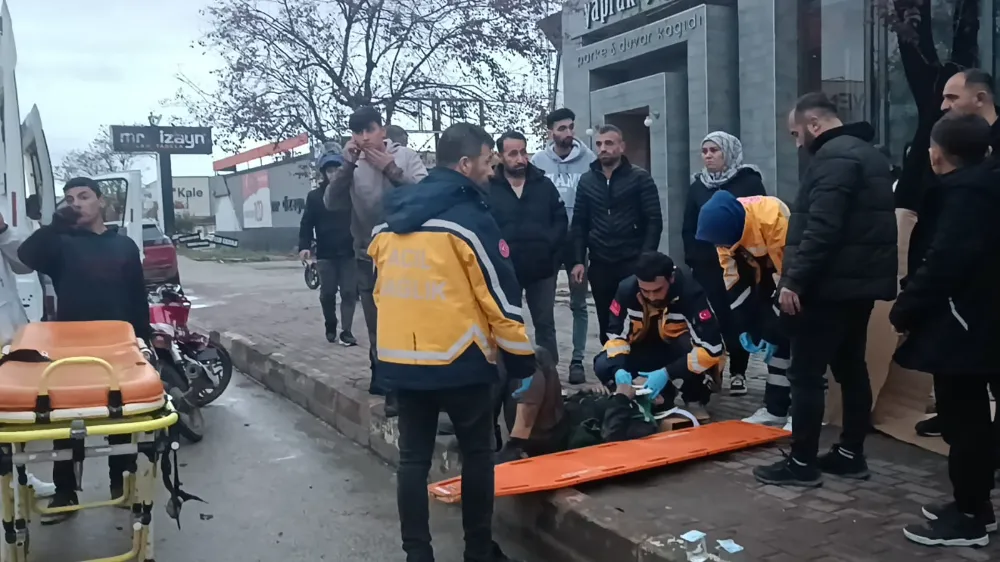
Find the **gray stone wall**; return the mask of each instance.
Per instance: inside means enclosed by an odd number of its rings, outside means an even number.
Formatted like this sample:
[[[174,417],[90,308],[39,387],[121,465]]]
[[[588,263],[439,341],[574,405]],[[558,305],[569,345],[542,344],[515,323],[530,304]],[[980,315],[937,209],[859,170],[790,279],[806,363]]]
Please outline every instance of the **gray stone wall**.
[[[794,142],[788,133],[787,117],[796,100],[798,92],[798,17],[796,0],[741,0],[738,5],[739,41],[740,136],[744,146],[745,161],[760,167],[769,193],[791,201],[798,189],[798,157]]]

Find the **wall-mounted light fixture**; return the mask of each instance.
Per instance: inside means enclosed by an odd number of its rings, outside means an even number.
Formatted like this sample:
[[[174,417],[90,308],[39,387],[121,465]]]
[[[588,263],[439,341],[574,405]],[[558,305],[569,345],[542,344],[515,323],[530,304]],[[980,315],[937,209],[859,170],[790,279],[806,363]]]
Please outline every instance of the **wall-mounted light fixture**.
[[[660,116],[659,113],[654,111],[645,117],[643,123],[647,128],[652,126],[654,119],[658,120]]]
[[[589,128],[585,130],[585,134],[588,136],[593,136],[594,132],[594,130],[593,128]]]

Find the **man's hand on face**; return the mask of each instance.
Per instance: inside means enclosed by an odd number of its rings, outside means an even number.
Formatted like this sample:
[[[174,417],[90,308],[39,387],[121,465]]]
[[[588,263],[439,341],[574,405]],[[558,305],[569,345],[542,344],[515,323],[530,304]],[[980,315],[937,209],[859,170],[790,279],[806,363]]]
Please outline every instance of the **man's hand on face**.
[[[393,155],[383,150],[377,150],[368,148],[364,148],[365,158],[373,167],[380,171],[384,171],[389,165],[394,163],[394,159]]]
[[[342,155],[345,161],[352,164],[356,163],[360,154],[361,150],[357,145],[353,139],[345,144]]]

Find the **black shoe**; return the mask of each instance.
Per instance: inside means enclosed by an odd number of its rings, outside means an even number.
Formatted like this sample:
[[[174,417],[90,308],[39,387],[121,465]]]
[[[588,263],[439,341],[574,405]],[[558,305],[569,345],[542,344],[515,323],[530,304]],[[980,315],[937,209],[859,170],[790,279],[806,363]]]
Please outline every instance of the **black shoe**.
[[[950,517],[954,517],[958,515],[958,510],[955,502],[927,505],[922,507],[922,513],[929,521],[936,521]],[[982,505],[980,510],[974,514],[976,520],[983,525],[988,533],[992,533],[998,530],[997,520],[991,502],[988,501]]]
[[[350,347],[357,346],[358,342],[351,332],[347,331],[340,332],[339,341],[340,345],[346,347]]]
[[[745,395],[748,393],[746,376],[741,374],[734,374],[730,376],[730,382],[729,395],[736,396]]]
[[[56,495],[50,500],[47,507],[52,509],[75,506],[79,504],[77,497],[75,493],[69,494],[61,493],[57,491]],[[76,515],[76,511],[65,512],[50,514],[43,514],[41,517],[41,523],[44,525],[54,525],[65,521]]]
[[[572,361],[569,366],[569,375],[568,380],[569,384],[582,384],[586,382],[586,375],[584,367],[581,361]]]
[[[822,473],[816,466],[802,463],[796,460],[790,455],[786,455],[786,459],[773,464],[754,468],[753,474],[757,481],[766,484],[785,486],[818,487],[822,485]]]
[[[989,536],[985,526],[982,521],[971,515],[962,514],[956,509],[939,512],[939,518],[923,524],[908,525],[902,530],[906,538],[916,543],[928,546],[987,546],[989,542]]]
[[[818,461],[818,467],[822,472],[846,478],[865,480],[870,479],[870,473],[864,455],[860,454],[854,453],[838,445],[834,445],[828,453],[819,456]]]
[[[939,437],[942,435],[942,431],[940,419],[940,416],[936,415],[919,422],[915,426],[915,430],[918,435],[926,437]]]
[[[330,343],[337,343],[337,335],[336,330],[332,331],[327,331],[325,334],[326,340]]]
[[[398,416],[398,406],[395,393],[388,393],[385,398],[384,411],[386,418],[392,418]]]

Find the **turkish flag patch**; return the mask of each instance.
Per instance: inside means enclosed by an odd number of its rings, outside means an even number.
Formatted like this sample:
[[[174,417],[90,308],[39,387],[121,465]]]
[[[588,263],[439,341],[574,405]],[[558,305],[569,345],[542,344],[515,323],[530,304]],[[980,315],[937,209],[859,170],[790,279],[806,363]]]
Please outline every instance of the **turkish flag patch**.
[[[613,300],[609,307],[612,314],[616,316],[620,313],[621,309],[620,304],[615,300]]]
[[[706,309],[699,312],[698,316],[701,321],[707,321],[711,319],[712,318],[712,314],[710,310],[711,309]]]
[[[509,258],[510,250],[508,245],[505,240],[501,239],[498,246],[499,252],[503,258]]]

